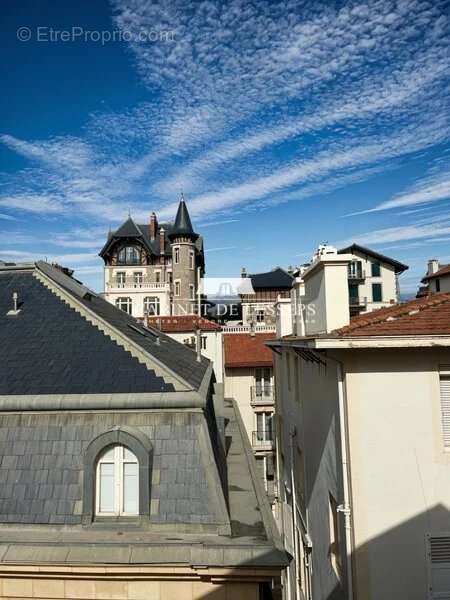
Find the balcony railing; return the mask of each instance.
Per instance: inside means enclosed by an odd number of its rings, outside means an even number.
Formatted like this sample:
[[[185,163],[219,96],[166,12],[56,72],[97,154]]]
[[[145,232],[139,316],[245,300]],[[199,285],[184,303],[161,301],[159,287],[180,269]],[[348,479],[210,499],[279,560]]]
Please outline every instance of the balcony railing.
[[[350,295],[349,300],[350,307],[363,307],[367,305],[367,297],[361,297],[351,296]]]
[[[223,327],[223,332],[228,334],[233,333],[251,333],[252,331],[256,333],[267,333],[276,331],[275,325],[271,326],[272,325],[263,325],[259,324],[252,327],[248,325],[229,325]]]
[[[251,387],[251,405],[270,404],[274,404],[274,385],[257,385]]]
[[[252,432],[252,444],[255,449],[260,449],[268,450],[273,449],[274,445],[274,433],[270,428],[265,430],[258,430]]]
[[[144,278],[140,280],[132,278],[125,278],[127,279],[113,280],[106,282],[106,290],[142,290],[165,291],[170,291],[170,284],[163,282],[158,282],[150,281]]]
[[[348,273],[348,279],[352,281],[359,280],[364,280],[366,276],[365,275],[365,271],[363,270],[350,270],[349,268]]]

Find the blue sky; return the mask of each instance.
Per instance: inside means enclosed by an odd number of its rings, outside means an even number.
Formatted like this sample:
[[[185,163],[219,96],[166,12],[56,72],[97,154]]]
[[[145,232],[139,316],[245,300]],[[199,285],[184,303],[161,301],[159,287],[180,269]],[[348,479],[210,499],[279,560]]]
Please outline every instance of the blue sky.
[[[205,236],[207,275],[236,276],[244,265],[250,272],[305,262],[322,241],[342,245],[354,240],[411,265],[401,280],[403,292],[414,292],[429,257],[450,262],[449,2],[436,0],[332,2],[170,0],[166,2],[135,0],[59,2],[40,0],[3,0],[1,8],[0,181],[0,259],[26,260],[45,257],[76,269],[76,275],[94,289],[102,290],[102,263],[97,254],[107,234],[130,214],[144,223],[153,209],[164,219],[172,217],[182,189],[197,230]]]

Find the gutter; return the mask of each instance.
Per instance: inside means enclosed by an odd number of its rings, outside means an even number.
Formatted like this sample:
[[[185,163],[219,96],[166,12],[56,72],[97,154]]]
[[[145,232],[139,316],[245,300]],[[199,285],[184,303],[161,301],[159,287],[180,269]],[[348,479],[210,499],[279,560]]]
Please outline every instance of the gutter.
[[[273,349],[286,347],[287,348],[301,348],[307,350],[336,349],[373,348],[413,348],[436,347],[450,347],[450,334],[444,334],[440,335],[383,336],[325,337],[316,336],[314,337],[271,340],[264,343]]]

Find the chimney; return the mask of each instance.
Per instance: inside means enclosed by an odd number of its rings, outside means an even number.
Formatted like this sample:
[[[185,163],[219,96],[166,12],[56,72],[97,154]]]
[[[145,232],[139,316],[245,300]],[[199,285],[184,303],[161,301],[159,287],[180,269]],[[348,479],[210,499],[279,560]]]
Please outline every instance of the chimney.
[[[242,267],[241,272],[241,278],[246,278],[247,276],[246,268],[244,267]]]
[[[150,239],[153,241],[155,239],[158,225],[156,215],[153,211],[150,216],[150,221],[149,225],[150,233]]]
[[[160,238],[159,236],[160,246],[160,254],[163,255],[165,251],[165,230],[161,227],[159,232]]]
[[[427,275],[431,275],[435,273],[439,270],[440,267],[439,262],[437,259],[432,259],[428,261],[428,268]]]
[[[303,305],[302,310],[304,322],[303,327],[305,335],[313,335],[327,333],[349,324],[350,320],[348,280],[348,265],[352,259],[352,254],[338,254],[336,249],[330,246],[322,245],[315,254],[312,264],[302,275],[304,286],[304,295],[301,299]]]

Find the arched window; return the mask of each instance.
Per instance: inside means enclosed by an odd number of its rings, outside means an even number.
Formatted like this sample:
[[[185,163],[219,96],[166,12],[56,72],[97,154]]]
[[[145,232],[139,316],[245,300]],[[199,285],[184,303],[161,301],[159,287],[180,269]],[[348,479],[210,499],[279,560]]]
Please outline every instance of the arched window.
[[[118,261],[117,259],[118,264],[131,265],[135,265],[140,264],[140,253],[138,248],[134,246],[126,246],[121,249],[118,254]]]
[[[129,297],[120,297],[116,299],[115,303],[116,307],[131,315],[132,313],[132,299]]]
[[[156,316],[160,315],[160,297],[144,297],[144,314],[151,316]]]
[[[116,516],[139,515],[139,465],[136,457],[127,447],[120,445],[116,445],[106,449],[98,460],[96,472],[96,514],[102,516],[112,515]]]

